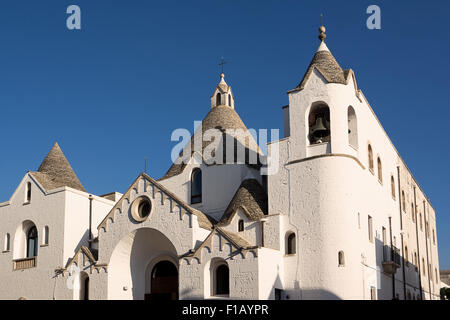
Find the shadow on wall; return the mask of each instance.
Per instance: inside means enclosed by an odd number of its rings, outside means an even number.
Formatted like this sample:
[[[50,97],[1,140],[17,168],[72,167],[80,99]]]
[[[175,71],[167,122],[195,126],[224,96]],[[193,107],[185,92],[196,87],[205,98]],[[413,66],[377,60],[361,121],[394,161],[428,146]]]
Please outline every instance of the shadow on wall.
[[[396,297],[393,292],[392,275],[383,271],[383,262],[388,261],[397,260],[391,253],[390,239],[386,238],[384,242],[376,235],[374,239],[375,263],[368,261],[365,262],[364,275],[364,296],[362,293],[360,298],[383,300],[390,300]],[[268,299],[293,300],[342,300],[343,298],[336,293],[326,289],[316,288],[301,288],[297,280],[292,287],[284,289],[279,273],[277,271],[277,275],[272,285],[272,290]],[[180,293],[180,297],[184,297],[188,299],[198,300],[204,299],[204,296],[194,295],[190,295],[191,289],[185,289]],[[397,281],[396,292],[402,292],[403,286]],[[351,262],[346,260],[346,263],[360,263],[360,261]],[[399,255],[400,265],[402,264],[402,257]],[[233,283],[232,277],[229,284]],[[397,269],[397,273],[402,271]],[[372,292],[371,288],[375,289]],[[373,297],[370,295],[374,293]]]
[[[194,291],[190,289],[186,289],[182,291],[179,294],[180,297],[185,297],[185,299],[190,300],[206,300],[203,296],[195,295],[190,295],[190,292]]]
[[[301,292],[301,300],[342,300],[342,298],[338,296],[334,293],[330,291],[322,289],[302,289]]]
[[[85,246],[89,248],[89,230],[86,230],[81,239],[78,243],[74,250],[73,254],[71,254],[71,256],[67,258],[67,260],[65,263],[66,266],[71,260],[76,252],[83,246]]]
[[[292,289],[283,289],[282,282],[278,273],[276,278],[272,286],[273,287],[271,295],[271,299],[280,300],[342,300],[342,298],[330,291],[325,289],[315,288],[301,289],[300,286],[299,281],[295,281]]]
[[[342,300],[342,298],[337,295],[329,290],[321,289],[300,289],[298,281],[294,284],[294,288],[290,289],[283,289],[282,282],[278,272],[277,271],[277,276],[273,282],[271,291],[268,299],[259,299],[262,300]],[[195,300],[208,300],[208,298],[205,299],[203,295],[195,294],[191,295],[192,290],[187,288],[180,292],[180,297],[184,297],[184,299]],[[234,283],[233,278],[230,279],[230,284]],[[242,297],[242,299],[247,299],[246,297]],[[215,301],[218,297],[214,297]]]
[[[393,279],[402,275],[402,267],[404,266],[406,271],[410,271],[410,268],[415,268],[413,261],[409,262],[407,256],[406,258],[402,256],[401,248],[391,247],[389,233],[387,230],[385,239],[383,242],[383,234],[381,235],[382,239],[378,237],[375,238],[375,247],[377,275],[377,282],[375,283],[377,295],[373,298],[379,300],[384,300],[399,299],[400,296],[403,296],[404,287],[402,277],[400,281],[396,280],[394,285],[393,283]],[[418,272],[412,273],[408,272],[406,278],[406,282],[414,285],[415,286],[419,285],[419,276]],[[420,291],[418,289],[411,292],[411,297],[406,299],[418,299],[417,293]],[[398,268],[390,268],[394,263],[398,265]],[[405,252],[405,255],[411,254],[411,252]],[[382,267],[384,262],[387,268]],[[393,274],[389,272],[392,270]],[[365,298],[372,298],[371,296]]]

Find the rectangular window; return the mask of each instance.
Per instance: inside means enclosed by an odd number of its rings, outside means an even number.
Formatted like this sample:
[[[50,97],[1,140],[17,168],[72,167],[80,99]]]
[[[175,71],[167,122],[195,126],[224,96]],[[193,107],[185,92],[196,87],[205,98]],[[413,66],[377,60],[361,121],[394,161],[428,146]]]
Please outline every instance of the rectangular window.
[[[30,203],[31,201],[31,184],[29,181],[26,186],[25,203],[26,204]]]
[[[373,242],[373,226],[372,217],[370,216],[368,216],[368,233],[369,241],[372,242]]]
[[[4,245],[4,250],[5,252],[10,251],[10,235],[8,232],[5,236]]]
[[[282,290],[277,288],[275,288],[275,300],[282,300]]]
[[[43,245],[48,245],[49,243],[49,227],[47,226],[45,226],[43,230]]]
[[[370,288],[371,300],[377,300],[376,293],[376,288],[372,286]]]

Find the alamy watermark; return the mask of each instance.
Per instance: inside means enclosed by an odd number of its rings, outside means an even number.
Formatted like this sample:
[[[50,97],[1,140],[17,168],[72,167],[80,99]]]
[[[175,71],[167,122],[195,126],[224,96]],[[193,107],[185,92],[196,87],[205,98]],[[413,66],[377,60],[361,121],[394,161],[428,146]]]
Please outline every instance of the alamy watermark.
[[[66,10],[66,13],[70,15],[66,18],[66,25],[69,30],[81,30],[81,8],[77,5],[69,5]],[[371,30],[377,29],[381,29],[381,8],[377,5],[371,5],[366,8],[366,13],[370,15],[367,19],[366,24],[367,28]]]
[[[381,10],[379,6],[377,5],[371,5],[367,8],[366,13],[371,15],[367,18],[366,24],[367,28],[371,30],[377,29],[381,29]]]
[[[77,5],[71,5],[67,7],[66,13],[70,15],[66,18],[66,25],[69,30],[81,30],[81,10],[79,6]]]
[[[242,128],[236,129],[224,129],[219,127],[203,130],[201,121],[195,121],[194,124],[195,131],[193,135],[187,129],[181,128],[172,131],[171,140],[179,142],[172,148],[171,155],[171,159],[174,164],[179,165],[195,162],[199,164],[203,163],[207,165],[236,164],[245,164],[261,168],[261,174],[266,175],[274,174],[278,171],[279,157],[279,149],[278,144],[274,144],[270,145],[270,153],[267,157],[263,151],[267,146],[270,130],[270,137],[272,141],[279,140],[279,129],[246,129]]]

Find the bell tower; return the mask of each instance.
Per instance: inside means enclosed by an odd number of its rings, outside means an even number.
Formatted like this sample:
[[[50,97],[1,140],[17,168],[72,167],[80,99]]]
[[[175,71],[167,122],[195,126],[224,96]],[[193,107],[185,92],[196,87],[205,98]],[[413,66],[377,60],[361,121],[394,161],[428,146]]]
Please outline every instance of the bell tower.
[[[228,106],[233,109],[234,109],[234,97],[231,88],[231,86],[228,86],[224,79],[226,74],[222,73],[221,73],[220,78],[221,76],[221,79],[219,83],[216,87],[211,97],[211,108],[213,108],[217,106]]]
[[[286,126],[289,130],[290,139],[293,147],[292,152],[293,159],[299,159],[334,153],[355,153],[355,149],[347,148],[349,144],[346,140],[353,139],[348,137],[349,133],[356,134],[356,128],[349,128],[347,122],[347,108],[355,97],[356,87],[350,79],[354,79],[352,71],[342,69],[328,48],[325,42],[326,37],[324,25],[318,29],[320,44],[312,60],[301,81],[295,89],[288,91],[289,105],[283,109],[289,122]]]

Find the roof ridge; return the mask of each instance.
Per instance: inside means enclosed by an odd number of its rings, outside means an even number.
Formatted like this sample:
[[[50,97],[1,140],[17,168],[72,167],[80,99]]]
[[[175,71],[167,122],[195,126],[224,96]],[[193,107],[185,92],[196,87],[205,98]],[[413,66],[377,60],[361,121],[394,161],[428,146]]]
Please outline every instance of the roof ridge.
[[[234,244],[237,248],[241,249],[241,248],[245,249],[246,248],[253,247],[249,242],[238,234],[224,229],[220,227],[216,227],[215,230],[220,233],[227,238],[227,240]]]

